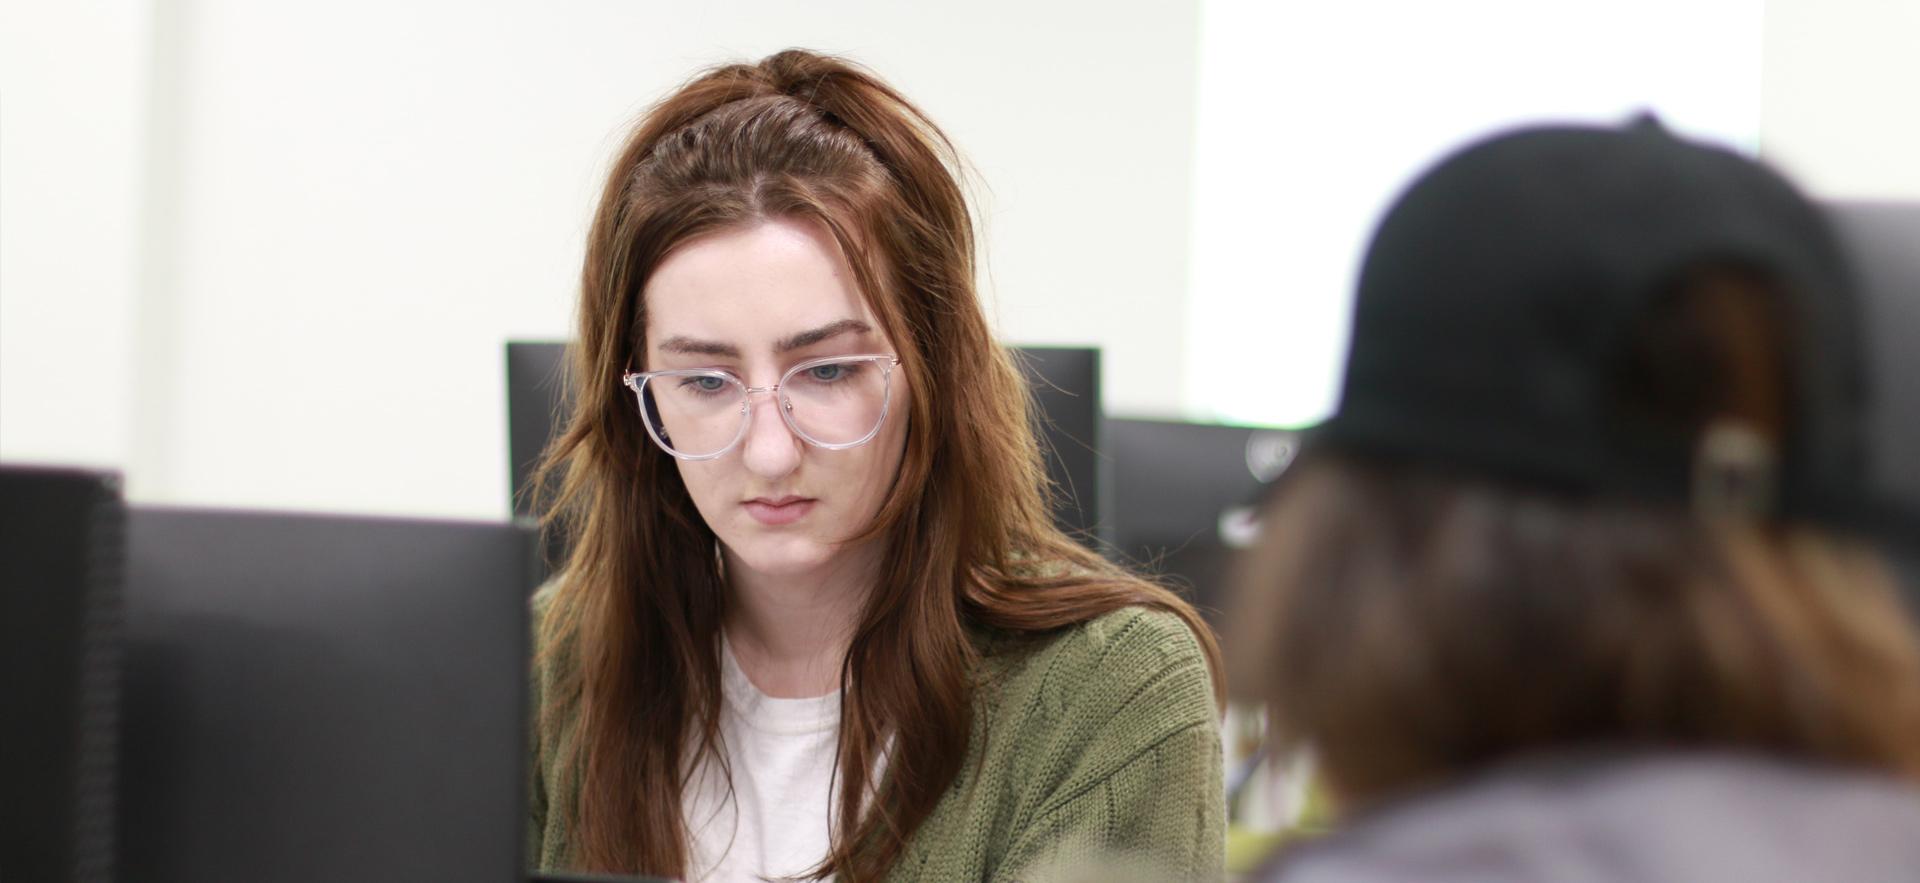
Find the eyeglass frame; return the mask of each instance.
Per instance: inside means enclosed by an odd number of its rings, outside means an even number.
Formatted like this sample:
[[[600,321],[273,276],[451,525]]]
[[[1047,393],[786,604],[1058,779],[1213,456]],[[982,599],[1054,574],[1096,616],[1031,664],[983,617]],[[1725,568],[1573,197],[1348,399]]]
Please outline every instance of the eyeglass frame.
[[[878,434],[891,409],[891,372],[902,363],[895,354],[855,354],[839,356],[826,356],[807,360],[790,367],[776,384],[766,387],[752,387],[736,374],[724,369],[672,369],[644,372],[625,371],[622,375],[622,384],[632,390],[647,433],[661,450],[679,460],[700,461],[716,459],[732,451],[745,437],[752,422],[753,394],[771,393],[780,404],[779,412],[784,422],[795,435],[810,445],[827,450],[844,450],[867,444]],[[883,397],[880,412],[873,428],[858,440],[845,443],[827,443],[816,439],[799,426],[792,414],[791,402],[781,394],[789,379],[798,372],[822,365],[850,361],[870,361],[880,364],[882,373]],[[681,453],[673,448],[655,428],[647,412],[644,389],[647,382],[662,376],[690,377],[709,376],[727,380],[743,391],[740,426],[733,439],[714,453],[697,455]]]

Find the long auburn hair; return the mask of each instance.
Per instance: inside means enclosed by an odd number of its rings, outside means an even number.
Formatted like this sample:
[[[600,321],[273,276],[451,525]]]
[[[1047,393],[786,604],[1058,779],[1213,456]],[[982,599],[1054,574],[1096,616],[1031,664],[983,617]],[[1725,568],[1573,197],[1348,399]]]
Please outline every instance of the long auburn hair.
[[[1304,456],[1263,515],[1264,540],[1242,563],[1237,585],[1232,679],[1250,695],[1268,701],[1281,750],[1309,748],[1337,800],[1362,806],[1446,782],[1524,754],[1567,749],[1739,750],[1880,772],[1920,783],[1920,648],[1883,560],[1869,544],[1808,524],[1692,510],[1674,500],[1575,497],[1422,463],[1346,451]],[[1689,440],[1719,420],[1737,420],[1778,445],[1791,419],[1792,320],[1780,291],[1764,275],[1725,266],[1692,272],[1644,317],[1616,377],[1619,416]]]
[[[953,782],[968,752],[978,655],[974,629],[1037,637],[1131,605],[1170,611],[1192,628],[1217,674],[1218,652],[1207,626],[1178,596],[1103,560],[1054,527],[1027,386],[988,328],[975,292],[974,234],[951,144],[919,110],[868,71],[843,60],[791,49],[754,63],[716,67],[684,85],[645,114],[616,158],[588,237],[572,373],[573,416],[544,459],[543,472],[560,476],[547,518],[570,545],[541,624],[540,643],[559,678],[538,725],[551,735],[571,720],[576,736],[560,749],[579,778],[578,801],[554,808],[571,820],[571,863],[586,870],[685,875],[690,836],[679,811],[688,773],[702,760],[719,760],[720,634],[728,603],[713,533],[695,510],[673,460],[649,441],[620,373],[645,353],[644,284],[669,251],[695,237],[776,217],[818,222],[838,242],[863,295],[896,348],[910,393],[905,449],[897,478],[867,534],[885,541],[881,576],[865,605],[840,672],[842,694],[832,850],[812,874],[856,881],[882,877]]]

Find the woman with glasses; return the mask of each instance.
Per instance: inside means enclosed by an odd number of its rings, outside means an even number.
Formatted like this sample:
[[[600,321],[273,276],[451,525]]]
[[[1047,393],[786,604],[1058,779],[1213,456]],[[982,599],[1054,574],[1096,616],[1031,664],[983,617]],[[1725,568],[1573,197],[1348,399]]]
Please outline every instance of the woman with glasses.
[[[537,600],[536,740],[529,847],[537,866],[729,881],[778,877],[915,880],[1013,880],[1100,856],[1126,855],[1182,879],[1218,876],[1224,840],[1214,643],[1205,626],[1180,599],[1103,561],[1052,526],[1025,385],[990,333],[975,295],[973,231],[946,138],[905,99],[858,66],[791,50],[752,65],[718,67],[679,89],[644,116],[616,161],[590,233],[574,362],[575,410],[546,467],[565,476],[554,510],[571,552]]]

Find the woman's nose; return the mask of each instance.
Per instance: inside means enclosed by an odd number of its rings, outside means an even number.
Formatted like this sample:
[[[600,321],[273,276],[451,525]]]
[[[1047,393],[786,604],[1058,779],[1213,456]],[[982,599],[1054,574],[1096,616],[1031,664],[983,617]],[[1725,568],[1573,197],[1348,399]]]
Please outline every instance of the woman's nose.
[[[746,436],[743,440],[743,463],[750,471],[765,479],[777,479],[785,476],[797,466],[805,444],[786,422],[781,412],[785,406],[776,393],[756,391],[749,395],[749,419]]]

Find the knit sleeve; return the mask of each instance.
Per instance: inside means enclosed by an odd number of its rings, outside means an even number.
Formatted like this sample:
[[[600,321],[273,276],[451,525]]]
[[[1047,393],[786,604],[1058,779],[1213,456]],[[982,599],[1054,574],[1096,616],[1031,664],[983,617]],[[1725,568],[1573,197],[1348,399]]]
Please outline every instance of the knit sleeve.
[[[544,837],[548,812],[548,801],[542,768],[539,736],[537,725],[530,740],[531,748],[528,768],[527,801],[528,811],[524,859],[530,871],[538,867],[544,855]]]
[[[1054,672],[1063,698],[1057,725],[1072,736],[1052,742],[1053,749],[1074,745],[1072,753],[1049,751],[1067,771],[1013,832],[1013,841],[993,879],[1002,881],[1148,879],[1210,881],[1222,878],[1225,828],[1221,743],[1209,673],[1197,641],[1182,622],[1168,614],[1134,611],[1111,625],[1092,653]]]
[[[530,870],[539,868],[545,863],[545,844],[549,807],[549,798],[544,769],[544,741],[540,717],[546,694],[545,688],[549,673],[539,654],[542,617],[551,597],[551,585],[537,591],[530,604],[532,637],[529,644],[534,650],[529,668],[529,694],[527,783],[526,800],[528,811],[524,856],[522,860]]]

